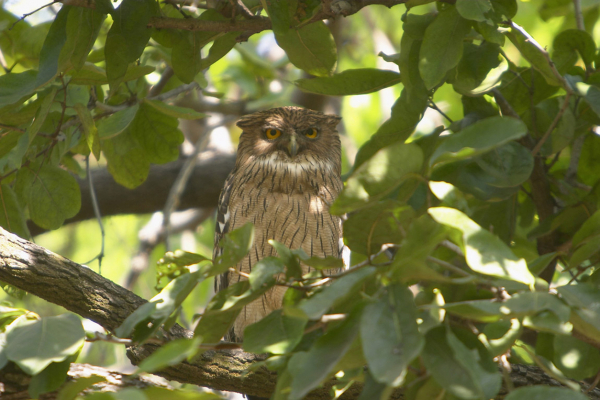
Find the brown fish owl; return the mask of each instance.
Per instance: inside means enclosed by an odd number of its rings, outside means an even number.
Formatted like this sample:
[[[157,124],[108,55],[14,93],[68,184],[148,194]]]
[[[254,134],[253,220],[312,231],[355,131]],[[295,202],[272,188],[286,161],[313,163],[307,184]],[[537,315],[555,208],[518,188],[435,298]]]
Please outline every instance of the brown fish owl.
[[[329,213],[329,206],[335,199],[344,186],[341,179],[341,146],[336,127],[340,121],[339,117],[297,107],[281,107],[244,116],[237,124],[243,131],[240,137],[235,168],[227,179],[219,199],[213,259],[218,257],[222,250],[218,245],[223,235],[250,222],[254,223],[255,231],[254,242],[249,253],[236,267],[242,272],[250,273],[257,261],[269,256],[278,256],[267,240],[274,239],[293,249],[301,248],[310,256],[324,257],[329,256],[341,257],[343,247],[341,218]],[[281,306],[285,287],[275,287],[260,298],[245,307],[235,322],[228,340],[241,341],[244,327],[259,320]],[[238,274],[229,272],[218,278],[215,285],[219,291],[243,278]],[[303,265],[304,273],[310,269]]]

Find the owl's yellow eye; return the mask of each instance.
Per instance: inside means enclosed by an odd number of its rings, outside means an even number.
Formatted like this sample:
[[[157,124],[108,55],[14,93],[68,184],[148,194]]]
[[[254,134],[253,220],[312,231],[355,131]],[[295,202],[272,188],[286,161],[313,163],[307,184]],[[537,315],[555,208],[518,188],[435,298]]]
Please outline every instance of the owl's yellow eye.
[[[281,135],[281,131],[277,129],[268,129],[265,131],[265,135],[268,140],[272,140],[276,139]]]
[[[310,139],[314,139],[317,138],[318,134],[318,130],[315,128],[311,128],[307,130],[304,133],[305,136]]]

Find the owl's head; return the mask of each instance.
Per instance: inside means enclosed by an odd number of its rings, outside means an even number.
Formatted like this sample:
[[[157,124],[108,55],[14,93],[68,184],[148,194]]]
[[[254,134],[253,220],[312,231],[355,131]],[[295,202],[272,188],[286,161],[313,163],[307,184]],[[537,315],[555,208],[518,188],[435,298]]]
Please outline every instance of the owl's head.
[[[294,163],[299,164],[315,162],[324,162],[337,169],[341,162],[341,146],[339,137],[336,127],[340,121],[340,117],[298,107],[281,107],[257,112],[243,117],[238,121],[237,126],[243,130],[238,147],[238,163],[245,163],[251,160],[263,160],[267,159],[281,163]]]

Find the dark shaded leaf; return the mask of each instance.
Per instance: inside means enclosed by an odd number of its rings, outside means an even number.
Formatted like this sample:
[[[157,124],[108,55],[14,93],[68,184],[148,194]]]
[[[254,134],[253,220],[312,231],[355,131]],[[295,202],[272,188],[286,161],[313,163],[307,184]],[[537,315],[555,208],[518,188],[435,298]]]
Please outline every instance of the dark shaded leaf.
[[[431,89],[440,84],[444,78],[447,72],[458,64],[462,56],[463,50],[463,38],[471,30],[471,24],[460,15],[454,6],[448,5],[437,15],[435,19],[427,28],[420,51],[419,70],[426,87]]]
[[[419,330],[416,322],[417,314],[411,290],[402,285],[395,284],[388,286],[386,293],[377,301],[366,306],[362,315],[360,329],[363,351],[374,379],[389,386],[397,387],[403,383],[408,365],[420,354],[424,344],[424,339]]]
[[[65,220],[74,216],[78,213],[81,205],[81,195],[78,183],[72,175],[66,171],[60,168],[51,166],[45,166],[35,173],[35,177],[31,186],[28,191],[28,203],[31,219],[39,226],[46,229],[57,229],[63,224]]]

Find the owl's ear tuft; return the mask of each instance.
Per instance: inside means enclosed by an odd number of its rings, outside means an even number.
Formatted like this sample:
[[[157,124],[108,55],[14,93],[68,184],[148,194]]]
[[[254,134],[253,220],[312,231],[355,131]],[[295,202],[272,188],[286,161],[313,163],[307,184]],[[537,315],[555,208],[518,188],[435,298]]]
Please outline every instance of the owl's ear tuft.
[[[336,115],[326,115],[327,118],[325,122],[328,125],[333,129],[335,129],[342,119],[342,118]]]

